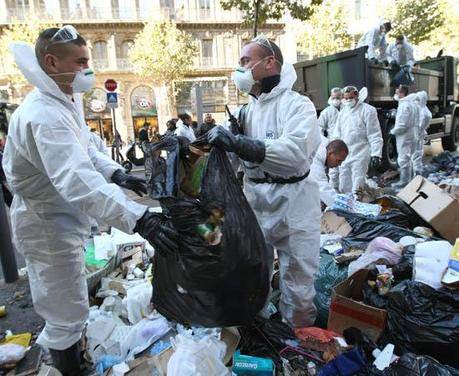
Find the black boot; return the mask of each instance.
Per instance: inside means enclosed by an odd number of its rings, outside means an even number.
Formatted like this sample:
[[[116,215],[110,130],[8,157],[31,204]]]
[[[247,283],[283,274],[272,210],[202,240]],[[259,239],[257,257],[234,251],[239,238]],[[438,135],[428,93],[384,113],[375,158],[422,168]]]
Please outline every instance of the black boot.
[[[53,362],[54,367],[58,369],[62,374],[64,376],[80,376],[80,350],[79,341],[70,347],[64,350],[59,350],[49,349]]]

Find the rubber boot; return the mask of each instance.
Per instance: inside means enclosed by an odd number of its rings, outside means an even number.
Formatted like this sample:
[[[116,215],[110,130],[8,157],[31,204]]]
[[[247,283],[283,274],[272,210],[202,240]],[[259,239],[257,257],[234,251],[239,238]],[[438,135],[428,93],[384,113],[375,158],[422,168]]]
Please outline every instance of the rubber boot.
[[[80,350],[79,341],[70,347],[64,350],[59,350],[49,349],[53,362],[54,367],[58,369],[62,374],[64,376],[78,376],[81,374],[80,369],[80,363],[81,365],[80,356]]]
[[[406,168],[401,168],[400,171],[400,177],[399,182],[392,184],[392,187],[395,188],[402,188],[406,186],[409,182],[411,179],[410,167]]]

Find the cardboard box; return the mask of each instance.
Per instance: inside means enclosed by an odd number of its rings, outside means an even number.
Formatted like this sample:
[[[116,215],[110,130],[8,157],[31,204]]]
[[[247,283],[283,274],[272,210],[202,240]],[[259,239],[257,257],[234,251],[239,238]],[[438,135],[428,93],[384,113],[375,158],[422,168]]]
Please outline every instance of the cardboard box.
[[[360,270],[339,284],[333,289],[328,322],[328,329],[340,334],[346,329],[350,327],[356,327],[363,331],[372,339],[376,342],[384,330],[386,319],[386,311],[367,305],[363,303],[362,287],[367,280],[369,270]]]
[[[435,228],[444,238],[453,243],[459,235],[459,201],[447,193],[443,191],[437,186],[420,176],[416,176],[403,190],[401,190],[397,196],[410,206],[417,214]]]
[[[352,227],[348,223],[345,218],[339,216],[333,212],[327,212],[322,216],[321,223],[321,234],[337,234],[342,236],[346,236],[352,231]]]

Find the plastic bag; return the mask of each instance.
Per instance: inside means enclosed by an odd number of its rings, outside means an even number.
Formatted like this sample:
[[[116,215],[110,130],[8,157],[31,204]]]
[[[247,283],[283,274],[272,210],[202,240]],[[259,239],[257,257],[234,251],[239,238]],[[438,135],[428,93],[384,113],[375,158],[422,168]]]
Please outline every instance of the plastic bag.
[[[0,366],[4,366],[14,364],[18,362],[25,356],[26,348],[23,346],[16,344],[9,343],[0,345]]]
[[[459,338],[459,291],[451,291],[445,288],[436,290],[422,283],[409,281],[405,281],[394,287],[388,294],[389,299],[387,307],[387,320],[384,343],[394,343],[397,353],[412,352],[431,356],[441,362],[455,367],[459,367],[458,351],[453,350],[458,348]]]
[[[144,283],[134,286],[128,289],[127,292],[126,304],[127,308],[128,318],[131,324],[136,324],[148,315],[152,310],[150,305],[152,296],[152,285],[149,281],[145,281]]]
[[[256,218],[245,197],[225,153],[214,147],[208,156],[205,169],[197,173],[202,176],[198,199],[183,199],[159,198],[165,213],[169,214],[175,227],[180,234],[179,249],[176,254],[158,255],[154,259],[153,302],[156,309],[168,319],[187,325],[210,327],[237,326],[250,324],[255,316],[263,307],[267,298],[269,287],[269,255],[263,235]],[[221,239],[218,244],[210,244],[198,231],[199,226],[207,224],[216,211],[220,214],[220,224],[216,227],[220,233]],[[176,166],[170,159],[179,158],[180,153],[176,150],[168,156],[167,164]],[[167,184],[176,188],[177,184],[171,182]]]
[[[372,269],[374,265],[378,264],[392,265],[397,264],[401,260],[402,254],[402,247],[394,242],[390,239],[383,237],[377,237],[370,242],[364,254],[358,259],[349,264],[348,272],[348,276],[350,276],[362,269]]]
[[[222,361],[226,351],[226,347],[225,343],[212,336],[206,336],[200,339],[195,339],[186,335],[180,334],[173,339],[173,345],[174,351],[167,365],[167,375],[172,376],[227,376],[231,375],[230,371],[226,368]]]
[[[314,284],[316,293],[314,301],[317,311],[316,321],[314,325],[319,327],[326,328],[328,323],[329,307],[331,303],[332,288],[347,278],[347,265],[340,265],[335,262],[333,256],[322,252],[320,255],[319,271],[316,275]]]

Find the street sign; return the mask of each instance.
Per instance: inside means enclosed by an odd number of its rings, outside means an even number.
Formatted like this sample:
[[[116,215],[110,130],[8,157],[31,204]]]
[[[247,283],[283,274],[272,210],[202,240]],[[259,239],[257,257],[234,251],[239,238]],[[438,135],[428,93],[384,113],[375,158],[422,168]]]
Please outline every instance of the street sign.
[[[117,88],[117,82],[115,80],[111,79],[107,79],[104,84],[107,91],[112,92],[116,90]]]
[[[106,92],[107,98],[107,107],[110,108],[117,108],[118,106],[118,100],[117,93],[112,92],[108,92],[107,94]]]

